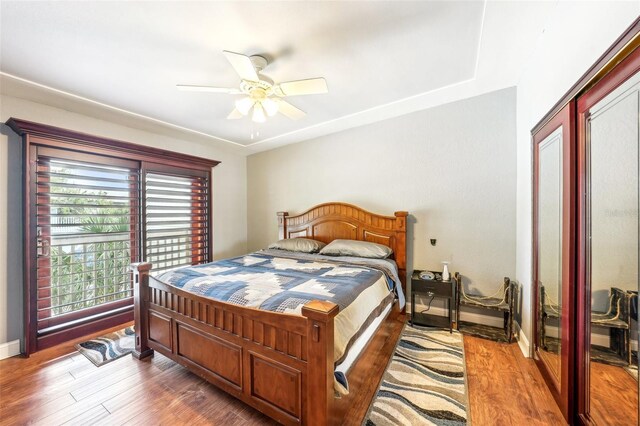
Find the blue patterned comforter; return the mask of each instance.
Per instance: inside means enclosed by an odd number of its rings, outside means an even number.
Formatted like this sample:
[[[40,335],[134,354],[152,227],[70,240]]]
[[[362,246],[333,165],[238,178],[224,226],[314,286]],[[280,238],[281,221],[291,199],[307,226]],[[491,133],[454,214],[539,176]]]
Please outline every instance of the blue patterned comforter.
[[[398,279],[393,262],[388,260],[378,261],[371,259],[321,256],[275,250],[264,250],[238,257],[170,271],[158,276],[159,280],[190,292],[217,300],[264,310],[285,313],[300,313],[302,306],[312,300],[330,301],[337,304],[342,311],[349,305],[367,288],[374,284],[385,273],[389,291],[395,291]]]

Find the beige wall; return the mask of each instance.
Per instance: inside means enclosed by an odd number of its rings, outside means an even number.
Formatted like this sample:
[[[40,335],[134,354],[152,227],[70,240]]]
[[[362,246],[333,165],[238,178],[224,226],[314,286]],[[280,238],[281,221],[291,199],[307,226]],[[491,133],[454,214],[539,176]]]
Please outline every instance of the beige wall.
[[[276,212],[284,209],[295,215],[316,204],[329,201],[342,201],[358,205],[377,213],[392,214],[394,210],[407,210],[410,214],[408,242],[408,268],[427,268],[441,270],[441,260],[451,260],[451,270],[462,271],[471,287],[485,293],[494,291],[501,283],[504,276],[513,276],[515,272],[515,215],[516,183],[515,118],[516,90],[510,88],[296,144],[248,156],[248,249],[253,250],[263,248],[277,239]],[[438,239],[435,248],[427,241],[431,238]]]
[[[0,101],[0,121],[5,122],[10,116],[92,134],[204,157],[222,161],[214,170],[214,254],[217,259],[240,254],[246,251],[246,157],[233,152],[221,144],[175,138],[123,126],[56,108],[8,96],[1,96]],[[0,344],[20,338],[22,327],[21,225],[20,188],[21,161],[20,140],[6,125],[0,127]]]

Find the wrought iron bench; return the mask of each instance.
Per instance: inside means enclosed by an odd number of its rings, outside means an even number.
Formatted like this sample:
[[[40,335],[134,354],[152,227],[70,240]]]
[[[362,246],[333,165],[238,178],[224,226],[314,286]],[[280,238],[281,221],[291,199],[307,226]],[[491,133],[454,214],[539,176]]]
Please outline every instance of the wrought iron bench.
[[[462,278],[458,272],[453,276],[457,283],[456,300],[456,321],[458,330],[464,333],[495,340],[504,340],[508,343],[513,342],[515,301],[516,284],[511,282],[510,278],[505,277],[503,283],[496,293],[490,296],[486,296],[475,294],[467,294],[462,283]],[[460,321],[461,306],[465,306],[502,312],[504,320],[502,332],[499,328],[486,326]]]
[[[561,307],[547,296],[545,287],[540,283],[540,295],[539,300],[541,316],[540,320],[541,324],[540,331],[540,339],[542,348],[547,351],[557,352],[560,343],[557,338],[548,338],[546,334],[546,325],[548,319],[553,319],[560,320]]]
[[[603,312],[592,311],[591,316],[591,322],[592,326],[605,327],[609,329],[610,339],[610,349],[618,355],[627,364],[632,364],[632,357],[630,336],[631,320],[631,306],[633,295],[629,292],[618,288],[612,287],[609,293],[609,301],[607,311]],[[601,361],[606,363],[610,363],[609,358],[594,351],[591,358],[596,361]]]
[[[593,361],[616,365],[632,365],[632,356],[630,336],[631,312],[632,301],[638,295],[613,287],[609,291],[609,302],[606,312],[591,311],[591,326],[608,327],[610,336],[610,344],[608,349],[592,345],[591,357]],[[546,350],[555,350],[554,346],[559,345],[557,339],[546,337],[546,331],[547,319],[560,319],[560,306],[552,301],[548,296],[542,284],[540,288],[541,323],[541,346]]]

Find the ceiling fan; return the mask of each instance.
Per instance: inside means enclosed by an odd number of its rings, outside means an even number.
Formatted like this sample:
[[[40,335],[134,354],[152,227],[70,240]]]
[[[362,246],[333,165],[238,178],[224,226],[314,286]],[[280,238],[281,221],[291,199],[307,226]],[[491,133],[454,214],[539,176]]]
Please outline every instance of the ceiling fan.
[[[292,96],[328,93],[328,88],[324,78],[315,78],[291,81],[276,84],[269,78],[259,73],[268,65],[268,61],[263,57],[258,55],[250,56],[228,51],[222,51],[241,79],[239,88],[224,88],[208,86],[186,85],[177,85],[179,90],[198,91],[236,95],[241,94],[247,95],[236,101],[234,110],[228,115],[226,119],[238,119],[249,114],[253,108],[252,117],[253,122],[265,122],[268,116],[273,116],[279,112],[291,119],[296,120],[304,117],[306,113],[281,98]]]

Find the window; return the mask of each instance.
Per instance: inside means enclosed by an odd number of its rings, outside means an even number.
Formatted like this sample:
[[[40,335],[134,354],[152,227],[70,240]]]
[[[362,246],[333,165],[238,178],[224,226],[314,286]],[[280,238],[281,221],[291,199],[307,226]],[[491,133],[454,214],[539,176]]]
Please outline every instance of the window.
[[[130,263],[139,261],[139,175],[138,162],[108,159],[101,156],[70,154],[64,151],[40,148],[37,155],[36,187],[37,247],[36,273],[38,294],[37,303],[38,333],[45,333],[51,329],[85,316],[131,304],[132,290],[129,269]]]
[[[145,194],[145,260],[154,264],[152,273],[156,274],[175,268],[204,262],[209,256],[209,190],[207,176],[197,176],[191,171],[156,166],[154,171],[146,170],[144,182]]]
[[[129,264],[143,260],[152,263],[154,272],[160,272],[179,267],[211,261],[211,170],[218,162],[210,160],[88,135],[10,118],[7,124],[22,136],[25,144],[25,300],[25,350],[29,354],[64,341],[133,320],[133,289]]]

